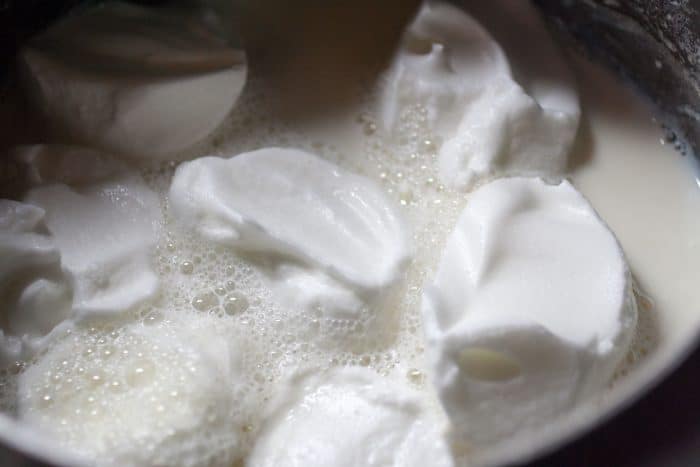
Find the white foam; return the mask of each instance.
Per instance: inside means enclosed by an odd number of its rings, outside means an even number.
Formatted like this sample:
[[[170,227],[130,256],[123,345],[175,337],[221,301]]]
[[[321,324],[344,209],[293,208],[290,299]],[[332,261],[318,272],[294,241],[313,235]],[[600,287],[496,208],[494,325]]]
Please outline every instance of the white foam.
[[[228,159],[206,157],[182,164],[176,172],[169,193],[174,217],[182,224],[207,239],[249,254],[245,257],[268,268],[271,286],[284,306],[316,311],[328,317],[350,322],[363,320],[363,315],[383,314],[382,305],[388,289],[397,283],[409,255],[406,228],[394,206],[371,180],[351,173],[312,154],[292,149],[267,148],[236,155]],[[374,326],[363,329],[364,333],[383,333],[382,326],[388,326],[392,319],[378,319]]]
[[[64,184],[48,183],[30,189],[24,198],[27,202],[40,207],[45,213],[44,222],[61,256],[61,267],[69,275],[73,289],[73,314],[78,317],[118,313],[131,308],[154,295],[158,288],[158,280],[151,267],[151,252],[156,243],[162,220],[160,203],[156,194],[146,186],[140,176],[112,162],[102,166],[103,157],[88,151],[72,152],[62,147],[52,156],[58,167],[65,166],[70,174],[86,167],[85,173],[94,173],[107,179],[94,183],[75,184],[72,188]],[[34,174],[39,174],[47,155],[52,153],[50,149],[41,149],[43,154],[33,154],[30,165]],[[55,178],[67,178],[58,171]],[[42,176],[50,182],[53,176]]]
[[[508,178],[488,183],[473,193],[445,247],[437,273],[425,293],[423,309],[428,349],[431,357],[431,376],[458,438],[474,443],[499,442],[526,427],[540,425],[605,387],[628,349],[637,318],[630,275],[622,251],[615,238],[581,194],[566,181],[550,186],[540,179]]]
[[[559,176],[565,171],[568,152],[575,137],[580,112],[575,89],[569,76],[558,75],[548,80],[544,86],[539,82],[534,83],[530,94],[516,81],[511,71],[508,58],[493,37],[477,22],[460,8],[443,1],[430,1],[425,3],[405,32],[387,77],[380,104],[381,120],[385,128],[400,138],[402,133],[401,116],[417,104],[425,108],[427,122],[444,143],[439,147],[440,177],[443,183],[461,189],[471,188],[479,179],[496,175],[542,175]],[[537,35],[538,43],[532,45],[559,69],[562,60],[550,44],[550,40]],[[532,16],[534,12],[522,9],[519,13]]]
[[[45,337],[70,314],[71,294],[70,286],[61,271],[59,251],[51,237],[42,232],[42,224],[45,212],[38,207],[9,200],[0,200],[0,255],[2,259],[0,267],[0,300],[3,304],[2,325],[0,329],[0,364],[6,366],[15,361],[26,359],[40,347]]]

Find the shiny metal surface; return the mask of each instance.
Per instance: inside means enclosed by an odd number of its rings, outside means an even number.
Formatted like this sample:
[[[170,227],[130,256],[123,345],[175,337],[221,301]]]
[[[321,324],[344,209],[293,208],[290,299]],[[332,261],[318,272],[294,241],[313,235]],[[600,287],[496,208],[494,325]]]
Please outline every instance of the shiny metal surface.
[[[669,130],[667,136],[668,142],[676,143],[682,152],[692,152],[696,155],[700,154],[700,0],[533,0],[555,27],[570,34],[578,46],[628,79],[650,98],[662,115],[662,120]]]

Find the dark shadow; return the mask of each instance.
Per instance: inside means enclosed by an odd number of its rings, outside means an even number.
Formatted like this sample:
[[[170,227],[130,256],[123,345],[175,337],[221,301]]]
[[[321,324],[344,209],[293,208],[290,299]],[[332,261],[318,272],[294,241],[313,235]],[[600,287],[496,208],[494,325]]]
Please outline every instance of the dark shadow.
[[[595,151],[595,143],[593,139],[588,112],[587,114],[585,103],[582,103],[582,113],[577,134],[568,159],[566,173],[572,173],[588,164],[591,160]]]
[[[413,16],[418,4],[417,0],[386,0],[379,2],[372,0],[322,2],[311,0],[292,2],[276,0],[271,2],[237,2],[237,9],[246,48],[249,54],[250,68],[252,76],[265,76],[264,87],[270,90],[268,97],[272,113],[284,119],[323,119],[330,115],[345,113],[348,105],[355,103],[366,85],[374,82],[388,65],[406,24]]]
[[[18,84],[17,71],[13,70],[0,87],[0,158],[4,157],[8,149],[19,144],[28,144],[41,142],[45,138],[46,129],[38,115],[31,111],[32,107]]]
[[[700,351],[695,351],[671,376],[640,401],[603,426],[552,454],[521,466],[526,467],[596,467],[603,466],[626,467],[686,467],[700,465],[700,398],[696,397],[700,392]]]

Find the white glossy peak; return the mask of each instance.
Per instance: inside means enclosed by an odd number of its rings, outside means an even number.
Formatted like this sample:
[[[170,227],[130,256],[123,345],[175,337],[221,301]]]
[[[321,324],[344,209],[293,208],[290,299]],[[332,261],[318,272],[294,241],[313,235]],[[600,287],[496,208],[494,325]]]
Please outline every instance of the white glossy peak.
[[[372,290],[389,285],[395,280],[408,256],[406,233],[397,211],[378,186],[366,178],[349,172],[312,154],[298,150],[271,147],[240,154],[230,158],[206,157],[182,164],[178,169],[170,188],[170,198],[174,214],[183,223],[205,237],[244,251],[291,257],[307,266],[319,269],[332,278],[364,290]]]
[[[488,183],[473,192],[446,244],[436,275],[424,294],[423,310],[434,381],[457,435],[478,442],[495,442],[527,426],[545,423],[547,418],[572,407],[574,403],[606,385],[627,349],[636,321],[636,307],[629,273],[623,253],[614,236],[581,194],[567,181],[552,186],[537,178],[507,178]]]

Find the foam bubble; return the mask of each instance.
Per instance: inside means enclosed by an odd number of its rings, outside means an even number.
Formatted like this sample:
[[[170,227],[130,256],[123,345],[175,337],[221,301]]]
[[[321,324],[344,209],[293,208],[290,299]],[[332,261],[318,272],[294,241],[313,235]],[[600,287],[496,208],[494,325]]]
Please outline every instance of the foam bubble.
[[[150,325],[140,322],[125,325],[77,329],[68,334],[28,367],[19,378],[18,415],[76,453],[109,465],[182,465],[229,464],[242,455],[250,409],[255,406],[256,389],[246,370],[252,365],[246,354],[256,355],[253,345],[242,336],[209,318],[181,316],[162,320]]]

